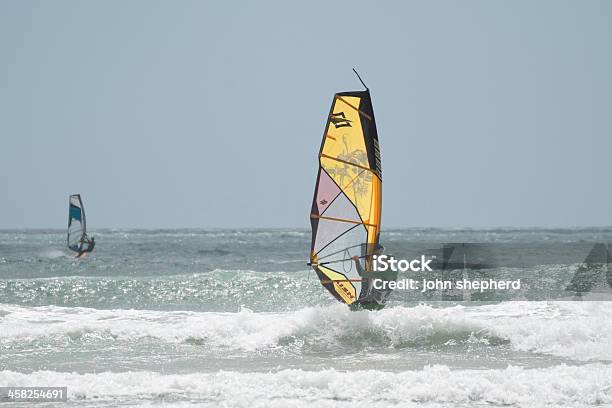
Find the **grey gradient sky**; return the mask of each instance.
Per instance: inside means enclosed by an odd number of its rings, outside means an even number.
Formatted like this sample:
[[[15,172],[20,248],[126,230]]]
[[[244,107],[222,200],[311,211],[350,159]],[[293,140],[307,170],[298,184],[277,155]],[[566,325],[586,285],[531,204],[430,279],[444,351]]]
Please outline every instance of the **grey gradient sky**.
[[[0,228],[64,227],[67,221],[67,196],[73,192],[83,193],[90,227],[307,227],[317,165],[316,158],[333,92],[362,88],[350,69],[356,66],[371,89],[382,151],[383,181],[383,227],[612,226],[612,1],[300,1],[0,1]]]

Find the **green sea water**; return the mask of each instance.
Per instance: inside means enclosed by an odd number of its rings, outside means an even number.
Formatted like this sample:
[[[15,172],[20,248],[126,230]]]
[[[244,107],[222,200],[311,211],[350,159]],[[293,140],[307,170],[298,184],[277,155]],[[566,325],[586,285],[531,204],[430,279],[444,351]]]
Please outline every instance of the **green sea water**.
[[[65,247],[65,231],[0,231],[0,386],[68,386],[70,406],[103,406],[350,407],[424,406],[604,406],[612,403],[612,303],[604,301],[505,301],[493,298],[485,302],[416,299],[398,291],[384,310],[351,312],[327,293],[307,266],[311,232],[304,230],[95,230],[96,251],[86,260],[76,260]],[[380,240],[393,253],[450,242],[489,243],[529,249],[545,258],[544,266],[518,268],[522,274],[539,274],[539,279],[559,279],[560,270],[571,277],[572,267],[561,268],[550,248],[570,244],[579,260],[594,242],[612,242],[612,229],[388,230]]]

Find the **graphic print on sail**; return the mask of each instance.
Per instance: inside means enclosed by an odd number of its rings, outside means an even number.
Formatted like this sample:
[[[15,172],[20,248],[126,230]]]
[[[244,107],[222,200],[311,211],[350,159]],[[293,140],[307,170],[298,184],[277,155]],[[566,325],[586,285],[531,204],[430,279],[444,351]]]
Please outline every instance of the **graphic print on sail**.
[[[366,306],[372,288],[371,275],[371,257],[379,248],[379,240],[381,216],[382,180],[380,156],[377,132],[369,89],[362,91],[343,92],[335,94],[329,114],[319,154],[319,166],[310,216],[312,229],[310,264],[316,272],[323,285],[338,300],[352,306]]]
[[[69,249],[76,252],[80,252],[83,246],[83,243],[87,237],[86,230],[86,221],[84,207],[80,194],[75,194],[69,196],[69,215],[67,237],[67,244]]]

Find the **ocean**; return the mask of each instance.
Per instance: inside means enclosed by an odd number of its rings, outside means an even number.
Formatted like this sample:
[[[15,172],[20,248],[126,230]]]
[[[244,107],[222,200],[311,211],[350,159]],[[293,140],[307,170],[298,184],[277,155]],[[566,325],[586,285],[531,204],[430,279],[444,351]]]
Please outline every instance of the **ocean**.
[[[380,311],[352,311],[332,298],[306,264],[311,240],[309,230],[270,229],[222,230],[92,230],[97,242],[95,252],[88,259],[76,260],[66,247],[64,230],[0,231],[0,386],[67,386],[69,402],[36,404],[49,407],[324,407],[467,407],[612,406],[612,301],[504,301],[489,298],[486,302],[408,299],[399,291],[393,293],[387,307]],[[426,229],[384,230],[380,241],[388,248],[410,248],[420,243],[466,242],[523,245],[537,252],[540,246],[612,242],[612,228],[584,229],[524,229],[456,230]],[[545,279],[559,273],[559,264],[522,271]]]

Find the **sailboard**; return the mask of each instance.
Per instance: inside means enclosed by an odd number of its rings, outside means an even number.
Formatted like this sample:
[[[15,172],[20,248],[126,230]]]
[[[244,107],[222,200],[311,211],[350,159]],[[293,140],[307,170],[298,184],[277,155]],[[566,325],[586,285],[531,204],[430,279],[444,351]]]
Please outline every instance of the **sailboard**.
[[[338,300],[352,307],[379,308],[383,306],[380,302],[373,302],[371,298],[372,286],[372,256],[379,248],[382,200],[382,176],[379,144],[370,91],[360,79],[366,90],[335,93],[327,120],[318,158],[319,164],[310,216],[312,232],[310,263],[324,287]]]
[[[85,212],[82,200],[80,194],[69,195],[69,214],[67,236],[67,244],[69,249],[76,252],[80,252],[83,248],[83,244],[87,237]]]

